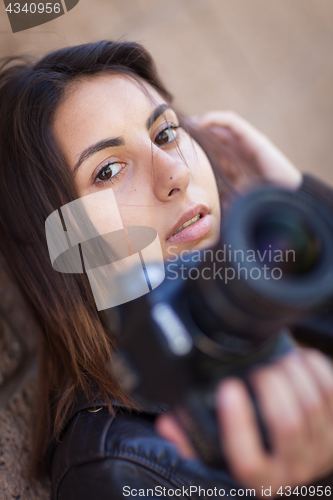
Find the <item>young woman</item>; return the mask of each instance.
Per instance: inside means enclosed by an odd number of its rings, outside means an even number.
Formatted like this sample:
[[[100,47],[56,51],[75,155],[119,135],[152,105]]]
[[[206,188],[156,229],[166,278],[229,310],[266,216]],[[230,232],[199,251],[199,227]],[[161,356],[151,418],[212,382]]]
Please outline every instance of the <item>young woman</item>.
[[[52,267],[45,239],[45,221],[51,213],[77,198],[112,188],[123,225],[147,225],[157,230],[165,260],[169,255],[171,246],[179,251],[208,248],[218,240],[221,206],[225,205],[233,185],[241,189],[253,183],[259,177],[295,190],[302,184],[302,177],[283,155],[262,135],[233,113],[216,112],[192,121],[184,119],[171,106],[171,97],[157,76],[152,59],[139,44],[101,42],[59,50],[36,62],[17,60],[4,61],[0,78],[1,195],[0,202],[1,249],[11,273],[23,292],[40,326],[41,338],[39,404],[34,456],[35,470],[41,474],[48,470],[52,477],[53,498],[60,500],[172,495],[198,497],[194,487],[212,490],[215,496],[243,496],[233,478],[225,471],[211,469],[197,459],[184,457],[155,431],[155,422],[162,409],[148,405],[132,411],[131,398],[122,391],[109,368],[115,347],[112,333],[102,325],[86,275],[57,273]],[[314,351],[297,351],[277,364],[255,372],[252,381],[273,442],[272,452],[268,454],[262,447],[250,402],[241,382],[234,380],[224,381],[217,394],[218,414],[226,457],[234,478],[244,486],[254,488],[260,497],[262,488],[272,487],[272,495],[280,488],[309,484],[333,470],[333,376],[331,368],[325,357]],[[158,425],[160,432],[178,444],[186,454],[189,445],[171,420],[160,418]],[[99,220],[102,226],[112,214],[106,214]]]

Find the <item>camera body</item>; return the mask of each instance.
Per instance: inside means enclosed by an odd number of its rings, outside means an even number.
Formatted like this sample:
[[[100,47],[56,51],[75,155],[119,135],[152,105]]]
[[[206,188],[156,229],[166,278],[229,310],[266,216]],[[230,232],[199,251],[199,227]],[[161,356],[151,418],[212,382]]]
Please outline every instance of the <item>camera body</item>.
[[[220,467],[224,462],[214,414],[214,395],[216,386],[220,380],[228,376],[237,376],[247,381],[246,375],[255,366],[272,362],[293,349],[294,342],[288,330],[300,320],[322,314],[331,308],[333,301],[333,240],[332,217],[329,210],[322,210],[310,196],[301,192],[292,192],[268,186],[237,198],[224,218],[218,245],[210,250],[195,251],[184,260],[180,254],[177,260],[165,263],[166,277],[162,284],[148,294],[119,307],[120,331],[118,360],[116,364],[125,388],[135,394],[137,400],[167,403],[189,435],[202,458],[211,466]],[[269,448],[269,441],[258,411],[258,418],[265,444]],[[125,278],[120,286],[127,286]]]

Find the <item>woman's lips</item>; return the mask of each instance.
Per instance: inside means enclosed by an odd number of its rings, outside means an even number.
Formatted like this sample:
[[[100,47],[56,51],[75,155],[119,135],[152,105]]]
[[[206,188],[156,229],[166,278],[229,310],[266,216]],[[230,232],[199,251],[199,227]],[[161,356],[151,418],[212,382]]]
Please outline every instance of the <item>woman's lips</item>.
[[[209,232],[211,228],[213,223],[213,219],[211,215],[207,214],[202,216],[199,220],[187,227],[183,229],[178,233],[173,235],[166,240],[170,243],[175,243],[177,244],[191,242],[195,241],[205,236]]]

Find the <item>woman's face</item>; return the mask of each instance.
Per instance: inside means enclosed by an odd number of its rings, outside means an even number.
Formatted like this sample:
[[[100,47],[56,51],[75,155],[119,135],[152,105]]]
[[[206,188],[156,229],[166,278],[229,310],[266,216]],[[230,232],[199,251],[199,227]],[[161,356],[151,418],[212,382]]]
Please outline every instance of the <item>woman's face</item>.
[[[83,79],[71,87],[56,113],[53,127],[56,138],[74,175],[75,183],[80,197],[107,189],[112,188],[124,226],[150,226],[157,230],[165,259],[183,250],[202,249],[213,245],[218,240],[220,219],[220,208],[218,192],[212,168],[206,155],[196,142],[181,128],[176,114],[160,95],[146,83],[142,83],[147,92],[134,80],[129,77],[102,73],[93,77]]]

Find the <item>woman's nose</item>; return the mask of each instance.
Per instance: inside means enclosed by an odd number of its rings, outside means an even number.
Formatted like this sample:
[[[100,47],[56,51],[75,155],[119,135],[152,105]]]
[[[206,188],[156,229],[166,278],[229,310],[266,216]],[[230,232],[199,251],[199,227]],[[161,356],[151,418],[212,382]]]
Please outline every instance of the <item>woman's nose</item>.
[[[190,170],[184,159],[181,157],[181,153],[177,151],[169,153],[158,148],[155,148],[158,150],[153,152],[152,161],[152,172],[153,190],[156,197],[161,201],[168,201],[180,194],[185,192],[190,182]]]

